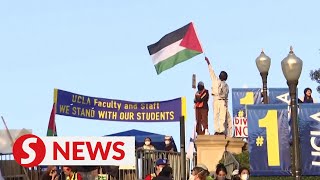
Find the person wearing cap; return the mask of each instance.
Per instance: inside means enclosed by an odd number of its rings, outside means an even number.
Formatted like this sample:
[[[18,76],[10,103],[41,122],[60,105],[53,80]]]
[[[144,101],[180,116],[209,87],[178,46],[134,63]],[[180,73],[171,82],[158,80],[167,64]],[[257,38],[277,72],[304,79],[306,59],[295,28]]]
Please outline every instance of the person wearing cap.
[[[173,171],[171,167],[167,165],[168,166],[163,167],[162,171],[160,172],[158,176],[153,179],[156,180],[173,180]]]
[[[145,180],[152,180],[159,175],[159,174],[165,166],[169,166],[169,164],[167,160],[168,159],[158,159],[156,162],[156,168],[155,173],[150,174],[145,177]]]
[[[195,106],[196,118],[196,131],[198,135],[202,135],[206,134],[207,135],[209,134],[208,129],[208,113],[209,109],[208,107],[209,93],[207,89],[205,89],[204,84],[202,81],[200,81],[197,86],[198,90],[195,95],[194,102]]]
[[[229,130],[232,129],[232,122],[230,114],[228,111],[228,103],[229,87],[226,81],[228,79],[228,75],[227,72],[223,71],[220,72],[219,77],[216,76],[214,71],[209,60],[206,56],[205,59],[208,65],[210,75],[212,82],[212,91],[213,101],[214,121],[215,135],[227,135],[232,133],[226,132],[226,129],[225,124],[227,120],[227,125]]]
[[[193,168],[192,173],[189,179],[190,180],[213,180],[213,178],[211,177],[209,172],[207,166],[206,166],[203,164],[198,164]]]
[[[168,152],[176,152],[176,151],[172,143],[172,137],[170,136],[165,136],[164,143],[165,143],[165,147],[164,150]]]

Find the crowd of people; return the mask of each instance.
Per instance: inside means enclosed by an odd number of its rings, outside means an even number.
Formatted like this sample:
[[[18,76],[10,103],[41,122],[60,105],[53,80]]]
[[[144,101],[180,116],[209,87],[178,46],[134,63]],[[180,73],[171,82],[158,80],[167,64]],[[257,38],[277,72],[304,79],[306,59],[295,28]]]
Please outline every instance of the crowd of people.
[[[80,173],[77,173],[77,170],[72,166],[63,166],[62,168],[62,172],[58,174],[57,167],[55,166],[48,166],[46,171],[44,173],[41,178],[41,180],[82,180],[83,178]],[[146,180],[166,180],[166,176],[171,178],[173,173],[171,168],[168,164],[166,159],[160,159],[156,161],[156,165],[155,172],[151,174],[149,174],[146,178]],[[169,152],[176,152],[177,150],[175,146],[173,146],[173,141],[171,136],[165,136],[164,141],[164,149],[160,149]],[[141,147],[137,148],[139,150],[150,151],[157,150],[153,144],[152,145],[152,140],[150,137],[146,137],[144,143],[145,144]],[[0,174],[0,180],[4,180],[2,179],[1,178],[1,172]],[[98,180],[102,180],[103,178],[100,179],[98,175]]]
[[[218,164],[214,173],[211,174],[208,169],[204,164],[199,164],[194,167],[190,173],[189,178],[188,180],[249,180],[250,172],[251,171],[247,168],[243,167],[238,170],[237,168],[231,175],[231,179],[227,178],[228,173],[226,167],[222,164]],[[173,180],[173,173],[175,173],[170,166],[170,163],[165,159],[159,159],[156,161],[155,168],[155,172],[147,175],[144,180]]]
[[[46,172],[42,175],[41,180],[81,180],[83,179],[80,173],[77,173],[75,169],[72,168],[74,167],[68,166],[63,166],[62,169],[62,173],[58,174],[57,167],[55,166],[48,166]]]
[[[223,164],[218,164],[216,168],[216,170],[212,175],[208,170],[208,169],[205,165],[201,164],[197,164],[193,169],[190,177],[189,180],[230,180],[230,179],[227,178],[227,173],[228,175],[226,168]],[[248,168],[242,167],[242,168],[235,170],[231,175],[231,180],[245,180],[249,180],[249,178],[250,172]]]
[[[205,59],[208,65],[210,75],[212,82],[212,89],[211,93],[206,89],[202,81],[199,82],[197,86],[197,91],[195,95],[194,102],[196,117],[196,131],[198,135],[209,135],[208,126],[208,116],[209,108],[208,101],[211,94],[213,97],[213,104],[215,135],[221,135],[230,136],[231,133],[229,129],[232,128],[232,122],[228,108],[228,103],[229,87],[226,81],[228,78],[227,72],[221,71],[218,77],[216,75],[212,67],[208,58],[206,57]],[[192,169],[189,180],[227,180],[227,170],[223,164],[218,164],[215,173],[211,174],[206,166],[202,164],[198,164]],[[79,173],[70,166],[63,166],[62,173],[58,174],[57,167],[55,166],[48,166],[46,172],[42,175],[41,180],[81,180],[83,179],[80,173]],[[166,159],[158,159],[155,163],[155,172],[150,174],[145,177],[145,180],[173,180],[173,170]],[[248,168],[241,168],[239,170],[235,170],[231,176],[231,180],[249,180],[250,172]],[[304,88],[304,96],[298,99],[298,103],[316,103],[316,100],[312,96],[312,88]],[[177,152],[177,150],[173,143],[171,136],[165,136],[164,141],[164,149],[157,149],[162,150],[169,152]],[[150,151],[157,150],[155,146],[152,144],[152,140],[150,137],[146,137],[143,146],[136,148],[139,150]],[[4,180],[2,175],[0,169],[0,180]]]

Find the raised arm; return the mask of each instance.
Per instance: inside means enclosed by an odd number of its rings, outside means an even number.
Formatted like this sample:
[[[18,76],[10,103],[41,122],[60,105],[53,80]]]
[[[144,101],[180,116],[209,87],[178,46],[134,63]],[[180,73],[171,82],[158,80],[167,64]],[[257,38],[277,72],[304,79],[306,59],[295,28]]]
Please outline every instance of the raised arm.
[[[214,71],[212,67],[208,58],[206,56],[205,59],[208,65],[210,76],[212,81],[216,81],[215,82],[219,80],[217,76],[216,76]]]

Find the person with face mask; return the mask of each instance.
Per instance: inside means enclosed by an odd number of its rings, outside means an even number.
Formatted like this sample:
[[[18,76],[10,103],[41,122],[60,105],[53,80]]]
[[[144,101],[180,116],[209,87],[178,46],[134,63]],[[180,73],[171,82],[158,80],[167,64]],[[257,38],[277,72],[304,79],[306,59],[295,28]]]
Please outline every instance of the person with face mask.
[[[249,180],[249,178],[250,172],[248,168],[243,167],[239,169],[239,176],[241,180]]]
[[[152,180],[156,177],[159,176],[160,173],[165,166],[169,166],[169,164],[167,160],[168,159],[158,159],[156,162],[156,164],[155,173],[150,174],[146,176],[144,180]]]
[[[232,132],[230,132],[232,129],[232,120],[230,114],[228,110],[228,103],[229,87],[226,81],[228,79],[228,75],[226,71],[221,71],[219,77],[216,76],[208,58],[206,56],[205,59],[208,65],[210,75],[212,82],[212,91],[213,101],[214,121],[215,135],[223,135],[232,136]],[[228,132],[226,132],[226,127],[227,125]]]
[[[206,134],[207,135],[209,134],[208,129],[208,112],[209,110],[208,105],[209,95],[208,90],[205,89],[204,84],[204,83],[200,81],[197,86],[198,90],[195,95],[194,104],[195,102],[196,120],[197,124],[196,125],[196,131],[198,135],[202,135]]]
[[[165,143],[165,147],[164,150],[168,152],[176,152],[176,150],[173,145],[172,142],[172,137],[170,136],[165,136],[164,143]]]
[[[156,150],[156,148],[152,145],[152,141],[151,138],[147,137],[146,137],[144,142],[144,146],[143,144],[142,148],[139,149],[150,151],[148,150]]]
[[[237,170],[238,172],[233,176],[232,180],[249,180],[249,178],[250,172],[248,168],[243,167],[244,168],[240,168],[239,170]]]
[[[146,166],[147,167],[151,167],[153,166],[156,154],[154,151],[157,149],[152,145],[152,141],[150,137],[146,137],[144,140],[144,145],[138,148],[137,147],[138,157],[142,157],[143,162]]]
[[[227,173],[226,167],[222,164],[218,164],[216,168],[215,180],[229,180],[227,177],[226,179]]]

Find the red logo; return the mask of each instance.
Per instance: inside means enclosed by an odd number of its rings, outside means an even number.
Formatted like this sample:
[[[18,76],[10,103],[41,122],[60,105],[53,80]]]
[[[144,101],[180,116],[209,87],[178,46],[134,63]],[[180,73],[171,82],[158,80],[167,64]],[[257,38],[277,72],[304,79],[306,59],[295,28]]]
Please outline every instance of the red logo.
[[[134,137],[41,137],[41,140],[37,135],[28,134],[17,139],[13,147],[13,155],[18,164],[25,167],[32,167],[40,165],[70,165],[74,166],[81,165],[94,165],[92,166],[101,165],[135,165],[135,141]]]
[[[44,142],[37,136],[32,134],[28,134],[20,137],[15,141],[13,148],[13,154],[15,161],[21,165],[21,166],[29,168],[29,167],[33,167],[38,165],[42,162],[45,157],[46,152],[46,148]]]

